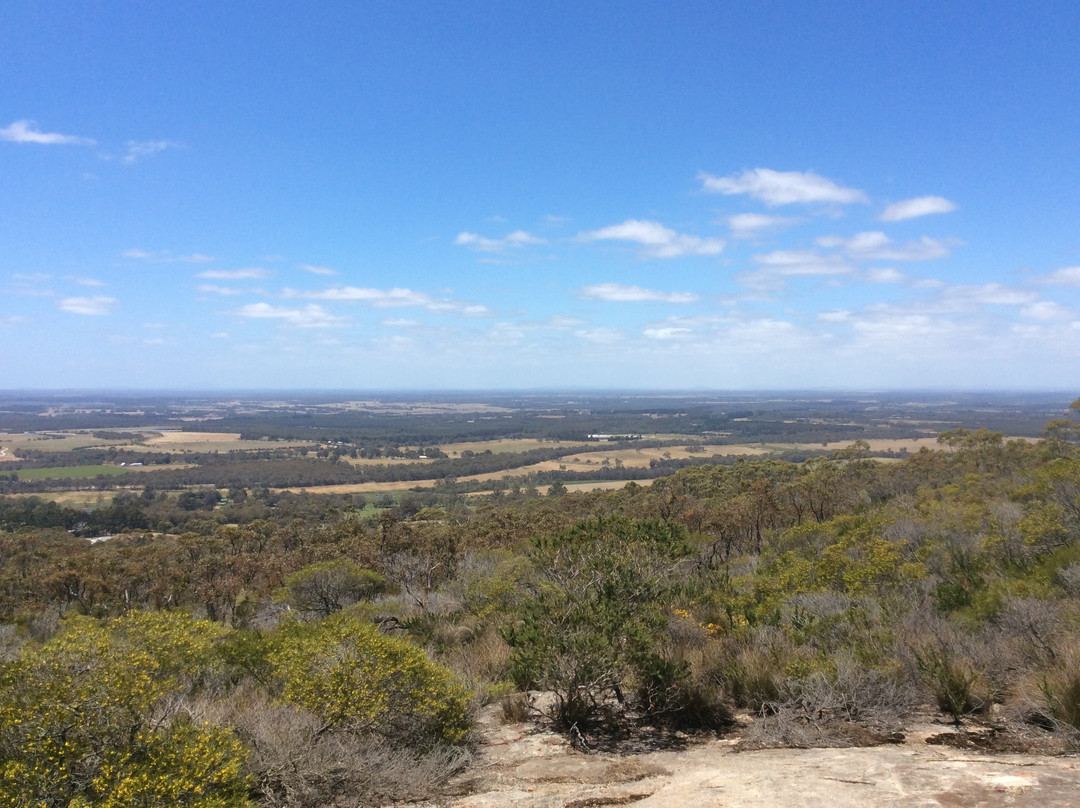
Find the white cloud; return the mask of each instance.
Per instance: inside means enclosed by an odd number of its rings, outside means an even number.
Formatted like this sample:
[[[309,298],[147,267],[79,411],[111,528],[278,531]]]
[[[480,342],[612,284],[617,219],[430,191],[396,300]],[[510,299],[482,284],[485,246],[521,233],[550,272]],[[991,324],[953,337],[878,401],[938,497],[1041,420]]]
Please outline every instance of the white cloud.
[[[865,203],[870,200],[862,190],[843,187],[828,179],[811,172],[782,172],[769,169],[758,168],[745,171],[740,175],[729,177],[717,177],[704,172],[697,174],[705,191],[722,193],[726,195],[747,194],[772,206],[800,203]]]
[[[65,279],[70,281],[78,285],[90,287],[100,287],[105,285],[104,282],[94,278],[73,276],[65,276]]]
[[[125,155],[121,158],[124,163],[130,164],[147,158],[164,150],[171,148],[177,148],[183,145],[176,142],[167,140],[153,140],[149,141],[127,141],[126,146]]]
[[[643,258],[671,258],[686,255],[716,255],[722,252],[725,243],[723,239],[715,238],[706,238],[678,233],[654,221],[636,220],[628,220],[623,223],[579,234],[578,238],[585,241],[609,240],[628,241],[640,244],[644,249],[638,254]]]
[[[823,322],[838,323],[850,322],[852,318],[852,311],[845,309],[839,309],[821,312],[817,315],[817,319]]]
[[[1041,321],[1069,320],[1073,318],[1073,312],[1067,308],[1053,301],[1037,301],[1024,306],[1020,309],[1019,316],[1029,319]]]
[[[952,239],[935,239],[927,237],[901,245],[895,245],[890,238],[880,231],[862,232],[848,239],[835,236],[826,236],[816,239],[815,243],[819,246],[829,248],[841,248],[852,258],[858,260],[906,261],[919,261],[936,259],[948,256],[952,247],[960,242]]]
[[[78,145],[95,145],[96,141],[90,138],[54,133],[45,133],[33,130],[34,122],[29,120],[19,120],[0,130],[0,139],[11,142],[24,143]]]
[[[464,245],[481,252],[500,253],[510,248],[519,248],[527,245],[544,244],[545,240],[522,230],[516,230],[499,239],[486,238],[474,233],[466,232],[459,233],[453,242],[458,245]]]
[[[110,314],[112,305],[116,302],[115,298],[104,296],[93,296],[91,297],[71,297],[62,299],[57,302],[58,307],[64,311],[75,314],[97,316]]]
[[[577,292],[580,298],[588,300],[598,300],[616,302],[659,302],[681,304],[693,303],[700,299],[698,294],[689,292],[664,292],[631,285],[625,285],[614,283],[604,283],[585,286]]]
[[[244,305],[230,313],[241,317],[259,319],[277,319],[291,326],[301,328],[318,328],[339,327],[345,324],[348,318],[333,315],[317,304],[310,304],[301,308],[293,308],[273,306],[266,303],[256,303]]]
[[[625,335],[622,330],[611,328],[600,327],[596,328],[579,330],[574,332],[574,336],[578,337],[587,341],[602,344],[612,344],[621,341]]]
[[[1021,306],[1031,304],[1037,301],[1038,295],[1034,292],[996,283],[979,285],[950,287],[942,293],[941,303],[951,310],[987,305],[1000,305]]]
[[[949,200],[939,196],[926,196],[910,199],[888,205],[878,218],[882,222],[896,222],[932,214],[945,213],[956,210],[957,205]]]
[[[886,283],[899,283],[904,281],[907,277],[903,273],[893,268],[878,268],[866,270],[865,277],[868,282],[881,284]]]
[[[692,333],[691,329],[683,327],[656,327],[654,328],[647,328],[643,330],[643,334],[646,338],[658,340],[668,340],[683,337]]]
[[[388,317],[381,320],[379,324],[390,327],[412,327],[419,326],[420,322],[412,319]]]
[[[785,250],[752,256],[753,260],[766,271],[780,276],[808,276],[848,274],[853,269],[842,257],[835,255],[822,255],[812,250]]]
[[[319,291],[304,291],[286,288],[283,292],[284,298],[295,298],[347,302],[358,302],[367,303],[377,308],[404,307],[420,307],[433,312],[444,312],[457,313],[466,316],[487,316],[491,312],[486,306],[455,300],[434,298],[427,293],[404,288],[381,289],[346,286],[348,287],[336,287]]]
[[[727,217],[727,223],[734,238],[743,239],[757,238],[777,231],[798,222],[798,218],[776,216],[754,213],[743,213]]]
[[[15,326],[30,322],[30,319],[21,315],[10,315],[12,316],[0,317],[0,327]]]
[[[241,290],[238,289],[208,284],[200,284],[197,288],[200,293],[207,294],[212,294],[224,296],[235,295],[241,294]]]
[[[269,274],[265,269],[259,268],[245,268],[233,270],[208,270],[197,273],[196,277],[211,279],[228,280],[233,280],[256,279],[266,278]]]
[[[558,330],[563,330],[580,327],[586,323],[586,321],[576,317],[561,315],[553,315],[544,322],[548,327]]]
[[[306,264],[300,264],[299,266],[301,269],[314,274],[323,275],[338,275],[337,271],[331,268]]]
[[[206,263],[215,260],[212,256],[196,253],[178,256],[172,256],[169,251],[148,251],[137,248],[130,248],[122,252],[122,256],[129,259],[142,260],[158,263],[182,262],[187,263]]]
[[[1038,276],[1033,279],[1036,282],[1042,284],[1080,287],[1080,266],[1073,266],[1059,269],[1044,275]]]

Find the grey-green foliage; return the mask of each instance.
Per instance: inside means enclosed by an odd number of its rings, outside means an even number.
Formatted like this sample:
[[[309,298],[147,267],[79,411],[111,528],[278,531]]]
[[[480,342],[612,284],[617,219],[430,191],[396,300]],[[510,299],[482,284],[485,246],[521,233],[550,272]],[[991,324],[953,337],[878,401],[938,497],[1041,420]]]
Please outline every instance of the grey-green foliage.
[[[646,682],[655,687],[657,677],[674,680],[684,673],[681,667],[665,664],[658,656],[658,639],[666,623],[664,594],[681,559],[688,554],[685,530],[676,524],[654,520],[644,521],[618,517],[598,517],[585,520],[568,530],[537,540],[531,556],[539,574],[530,599],[523,604],[519,620],[504,633],[511,648],[511,673],[520,686],[553,691],[557,702],[555,718],[566,727],[588,725],[605,703],[625,704],[627,689]]]
[[[382,591],[386,581],[379,573],[362,567],[349,559],[341,558],[312,564],[290,575],[285,582],[290,602],[296,609],[325,616],[341,610],[347,606],[372,597]]]

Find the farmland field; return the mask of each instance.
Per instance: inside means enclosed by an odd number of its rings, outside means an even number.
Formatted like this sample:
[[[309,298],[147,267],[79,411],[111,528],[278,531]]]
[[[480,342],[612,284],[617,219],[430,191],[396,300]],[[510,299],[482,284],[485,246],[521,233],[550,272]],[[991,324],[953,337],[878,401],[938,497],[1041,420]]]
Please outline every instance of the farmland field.
[[[89,479],[99,476],[118,476],[138,469],[108,465],[88,465],[84,466],[54,467],[50,468],[23,469],[18,472],[20,479],[28,480],[51,479]]]
[[[158,452],[222,452],[252,450],[310,447],[316,444],[310,441],[244,440],[239,433],[168,431],[148,439],[139,447],[141,451]]]

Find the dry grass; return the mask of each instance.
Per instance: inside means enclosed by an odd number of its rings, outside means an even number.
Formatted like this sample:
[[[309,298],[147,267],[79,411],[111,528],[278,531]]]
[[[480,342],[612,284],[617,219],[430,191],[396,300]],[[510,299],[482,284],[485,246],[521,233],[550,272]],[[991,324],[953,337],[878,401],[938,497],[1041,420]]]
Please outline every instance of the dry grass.
[[[309,447],[315,445],[312,441],[243,440],[239,433],[169,431],[150,438],[144,443],[139,445],[140,451],[177,452],[199,452],[273,449]]]
[[[0,432],[0,446],[4,450],[0,457],[0,461],[16,460],[13,449],[29,449],[52,452],[62,452],[89,447],[130,445],[132,441],[125,439],[101,439],[87,432],[63,432],[36,433],[32,434]]]
[[[479,454],[489,450],[494,454],[520,452],[528,451],[540,448],[561,448],[579,445],[578,443],[555,440],[529,439],[501,439],[497,440],[464,442],[439,445],[441,449],[451,457],[459,456],[461,452],[470,451]]]

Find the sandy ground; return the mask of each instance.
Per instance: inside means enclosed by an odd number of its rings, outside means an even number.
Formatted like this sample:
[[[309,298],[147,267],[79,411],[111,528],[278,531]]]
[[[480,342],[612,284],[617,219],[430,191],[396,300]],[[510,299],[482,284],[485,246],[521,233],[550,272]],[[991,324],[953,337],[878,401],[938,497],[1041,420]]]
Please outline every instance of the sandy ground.
[[[494,712],[484,714],[483,740],[477,760],[456,786],[460,795],[438,803],[449,808],[493,808],[512,805],[530,808],[572,808],[632,804],[646,808],[898,808],[941,806],[973,808],[1012,806],[1019,808],[1075,808],[1080,805],[1080,761],[1075,757],[1049,757],[985,754],[925,743],[928,735],[951,731],[944,725],[928,725],[910,730],[905,744],[843,749],[788,749],[735,752],[733,738],[690,743],[683,748],[618,755],[577,752],[560,736],[525,724],[499,725]]]

